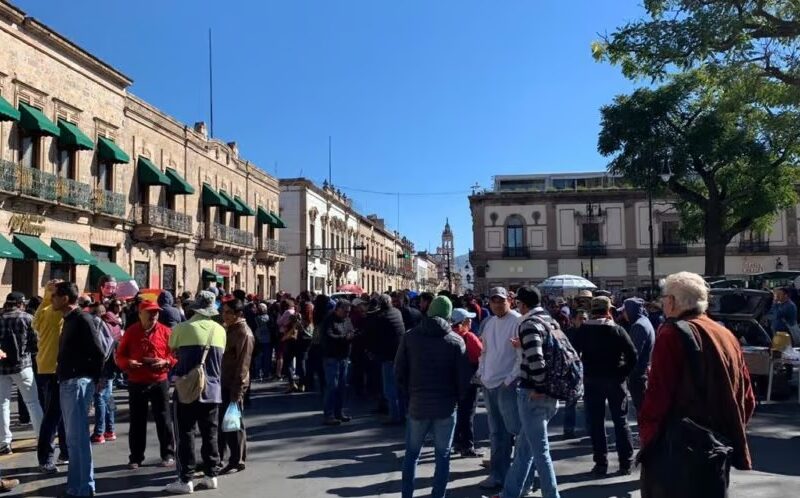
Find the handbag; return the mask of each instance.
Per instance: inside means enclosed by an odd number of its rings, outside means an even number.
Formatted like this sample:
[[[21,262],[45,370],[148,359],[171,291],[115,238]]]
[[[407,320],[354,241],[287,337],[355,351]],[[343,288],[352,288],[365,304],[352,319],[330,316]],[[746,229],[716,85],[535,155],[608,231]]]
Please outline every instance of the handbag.
[[[205,363],[210,347],[213,332],[209,330],[209,335],[200,360],[199,364],[193,368],[186,374],[180,377],[175,380],[175,389],[179,402],[186,404],[190,404],[199,399],[206,386],[206,378]]]

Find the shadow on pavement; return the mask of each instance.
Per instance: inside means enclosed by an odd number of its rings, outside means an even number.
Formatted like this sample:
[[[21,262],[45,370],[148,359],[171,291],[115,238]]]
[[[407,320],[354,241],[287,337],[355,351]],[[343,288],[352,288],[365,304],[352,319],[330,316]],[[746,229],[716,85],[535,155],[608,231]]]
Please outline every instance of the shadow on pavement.
[[[800,435],[789,439],[774,438],[756,435],[750,435],[748,438],[752,457],[754,470],[772,474],[778,474],[790,476],[800,476],[800,465],[795,457],[789,455],[800,455]]]

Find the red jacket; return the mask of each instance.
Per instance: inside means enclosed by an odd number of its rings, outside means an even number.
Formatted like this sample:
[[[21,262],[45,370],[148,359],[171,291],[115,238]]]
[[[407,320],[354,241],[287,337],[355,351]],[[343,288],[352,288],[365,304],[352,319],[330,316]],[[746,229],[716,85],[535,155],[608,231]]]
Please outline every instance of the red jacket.
[[[127,373],[129,382],[137,384],[148,384],[166,381],[170,370],[177,362],[169,347],[169,341],[171,333],[171,329],[164,325],[157,322],[151,333],[146,336],[141,323],[137,322],[128,328],[122,337],[115,355],[115,362],[120,369]],[[142,363],[144,358],[164,359],[169,361],[169,366],[157,370],[145,364],[137,368],[129,368],[129,361],[133,360]]]
[[[455,333],[459,335],[465,342],[467,355],[469,363],[473,365],[477,365],[481,354],[483,350],[483,345],[479,338],[473,333],[469,331],[463,334],[457,330],[453,329]]]

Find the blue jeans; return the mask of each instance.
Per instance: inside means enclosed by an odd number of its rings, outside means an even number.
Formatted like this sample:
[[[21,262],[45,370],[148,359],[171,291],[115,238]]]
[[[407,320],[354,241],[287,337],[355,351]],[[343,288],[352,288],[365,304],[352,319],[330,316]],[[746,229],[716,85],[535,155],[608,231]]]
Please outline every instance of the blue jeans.
[[[450,463],[450,452],[456,421],[456,411],[448,417],[440,419],[430,419],[420,420],[409,417],[407,422],[406,433],[406,450],[403,463],[402,478],[402,498],[413,498],[414,484],[417,464],[426,435],[432,432],[433,436],[435,459],[435,470],[431,498],[444,498],[449,477]]]
[[[343,408],[347,384],[347,374],[350,360],[346,359],[324,358],[324,365],[326,385],[324,395],[324,415],[326,418],[339,417],[343,416]]]
[[[535,469],[539,473],[543,498],[559,498],[556,479],[550,454],[547,428],[549,420],[554,416],[557,410],[557,400],[549,397],[538,399],[531,399],[530,394],[534,391],[526,389],[518,389],[517,395],[519,418],[521,422],[521,430],[517,439],[517,445],[512,465],[505,479],[501,498],[519,498],[532,470],[531,465],[535,463]]]
[[[89,421],[88,414],[89,406],[94,394],[94,382],[89,378],[74,378],[59,382],[61,409],[66,431],[67,444],[70,458],[67,476],[67,493],[76,496],[90,496],[94,494],[95,488],[94,474],[91,445],[89,437]]]
[[[381,374],[383,386],[383,393],[388,405],[389,416],[391,420],[396,422],[401,421],[405,418],[405,412],[404,405],[397,387],[394,371],[394,363],[391,361],[381,363]]]
[[[94,435],[101,435],[114,432],[115,420],[115,403],[112,391],[113,379],[107,379],[105,388],[98,392],[95,392],[93,396],[95,409],[95,422]]]
[[[514,444],[514,436],[519,433],[520,429],[519,411],[517,405],[516,389],[512,386],[503,385],[492,389],[484,389],[484,399],[488,413],[488,419],[490,435],[491,455],[491,468],[490,477],[499,485],[505,482],[506,476],[511,464],[511,457]]]

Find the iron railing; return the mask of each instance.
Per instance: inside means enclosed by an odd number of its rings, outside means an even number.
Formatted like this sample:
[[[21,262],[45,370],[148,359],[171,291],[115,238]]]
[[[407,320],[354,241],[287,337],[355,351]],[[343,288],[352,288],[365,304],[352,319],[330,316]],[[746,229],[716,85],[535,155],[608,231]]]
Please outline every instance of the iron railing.
[[[57,177],[56,190],[57,197],[61,202],[76,207],[88,210],[91,210],[95,207],[92,199],[92,189],[89,185],[67,178]]]
[[[529,257],[530,253],[528,247],[504,247],[503,252],[503,257]]]
[[[150,205],[135,206],[134,213],[134,223],[154,226],[185,233],[192,233],[192,221],[191,216],[168,209],[160,206]]]
[[[254,234],[243,230],[227,226],[219,223],[214,222],[207,224],[206,231],[206,236],[212,239],[237,245],[249,247],[254,247]]]
[[[667,255],[688,254],[688,246],[686,242],[663,242],[658,244],[658,254],[663,255]]]
[[[607,250],[606,245],[600,242],[596,242],[586,242],[579,245],[578,251],[580,256],[604,256],[607,254]]]
[[[126,209],[125,195],[101,189],[96,189],[94,195],[94,212],[117,217],[124,217]]]
[[[277,240],[271,239],[262,239],[258,239],[258,251],[264,251],[279,254],[285,255],[286,251],[285,246]]]

